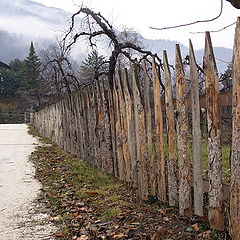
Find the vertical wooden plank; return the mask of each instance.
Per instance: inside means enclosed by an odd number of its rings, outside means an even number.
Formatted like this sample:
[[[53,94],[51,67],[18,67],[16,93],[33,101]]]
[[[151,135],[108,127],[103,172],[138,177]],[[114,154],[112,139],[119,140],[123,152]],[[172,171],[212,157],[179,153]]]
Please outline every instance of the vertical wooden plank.
[[[167,163],[168,171],[168,189],[169,205],[172,206],[178,206],[178,192],[177,171],[176,150],[176,136],[175,129],[174,108],[173,104],[172,87],[171,78],[168,61],[167,54],[165,50],[163,53],[164,79],[165,83],[165,102],[167,119],[168,141],[168,159]]]
[[[112,90],[108,80],[107,90],[107,94],[108,93],[106,97],[108,100],[108,107],[110,123],[111,133],[111,140],[112,148],[113,168],[114,176],[118,177],[118,169],[117,158],[116,141],[116,135],[115,120],[114,103],[113,88]]]
[[[150,103],[150,80],[147,74],[146,64],[145,60],[143,63],[144,75],[144,106],[146,118],[146,124],[147,144],[147,151],[149,162],[149,177],[150,183],[151,195],[154,196],[156,195],[156,170],[154,160],[154,152],[152,136],[152,113]]]
[[[133,86],[132,84],[133,89],[134,109],[134,110],[136,137],[137,169],[138,189],[140,198],[143,200],[147,200],[148,198],[148,183],[146,165],[147,156],[146,155],[146,142],[145,121],[144,110],[140,92],[139,83],[139,81],[137,73],[136,65],[133,65]]]
[[[206,32],[205,41],[205,49],[203,63],[203,67],[205,76],[206,90],[207,110],[208,132],[208,150],[209,172],[209,211],[208,215],[210,224],[213,229],[220,230],[224,229],[223,202],[222,168],[221,149],[220,138],[220,118],[219,95],[219,78],[212,46],[210,34],[209,32]]]
[[[114,103],[115,117],[116,141],[117,158],[117,162],[119,177],[121,180],[125,180],[125,166],[123,153],[122,138],[122,126],[120,109],[119,98],[116,84],[116,80],[114,77],[113,86],[113,95]]]
[[[179,210],[180,214],[188,217],[192,215],[191,191],[190,172],[190,165],[189,146],[189,142],[188,138],[189,138],[187,105],[187,101],[185,87],[185,76],[183,68],[182,59],[179,45],[177,43],[176,48],[176,67],[175,71],[176,77],[176,85],[177,107],[177,113],[178,117],[177,122],[177,133],[178,151],[179,173]]]
[[[233,107],[232,111],[233,115],[232,149],[231,160],[231,167],[230,190],[230,233],[233,240],[237,240],[240,239],[240,47],[239,49],[240,43],[240,19],[238,16],[237,23],[235,33],[235,37],[233,53],[233,99],[232,97]]]
[[[125,174],[126,178],[125,178],[127,182],[130,182],[131,176],[131,167],[130,156],[129,147],[127,139],[128,139],[127,121],[126,106],[125,99],[123,91],[123,87],[122,74],[120,70],[118,74],[119,79],[118,84],[119,105],[120,109],[122,128],[122,138],[123,150],[123,154],[125,165]]]
[[[191,94],[191,98],[192,120],[192,126],[193,146],[192,144],[193,152],[193,176],[194,196],[194,211],[196,215],[203,216],[203,183],[202,172],[201,149],[201,140],[200,117],[199,94],[199,83],[197,67],[193,48],[191,40],[189,42],[189,48],[190,70],[190,74]]]
[[[77,140],[78,152],[78,157],[82,158],[82,144],[83,146],[82,141],[82,136],[83,138],[82,131],[83,133],[82,126],[82,107],[81,96],[81,92],[79,92],[81,91],[77,92],[76,103],[77,110],[76,108],[77,114],[77,132],[78,136]],[[62,126],[61,122],[60,125]],[[62,127],[61,128],[62,130]]]
[[[93,140],[92,144],[93,144],[92,148],[93,154],[93,159],[91,160],[92,164],[100,168],[103,168],[103,164],[102,164],[104,160],[104,156],[100,155],[99,154],[99,152],[100,138],[99,138],[97,130],[99,129],[99,115],[98,110],[99,106],[98,95],[96,87],[96,83],[93,83],[90,89],[90,90],[92,94],[92,116],[93,120],[91,126],[91,131],[93,136]],[[100,156],[101,162],[100,166],[99,164],[98,166],[98,160]]]
[[[132,95],[132,89],[130,89],[129,84],[128,73],[127,69],[124,69],[124,81],[123,88],[126,106],[126,113],[128,138],[127,137],[129,151],[131,162],[131,180],[133,184],[133,187],[137,188],[137,170],[136,151],[136,133],[135,128],[134,111]]]
[[[99,81],[97,81],[95,89],[95,93],[96,111],[96,121],[95,136],[96,134],[95,141],[95,147],[96,151],[95,162],[96,166],[100,164],[97,162],[101,161],[101,168],[106,171],[106,157],[103,151],[102,150],[104,142],[104,136],[103,138],[104,130],[104,116],[103,105],[102,94],[101,94]]]
[[[109,174],[114,174],[115,165],[114,158],[113,154],[115,154],[114,149],[112,145],[115,134],[116,133],[112,132],[115,127],[113,126],[112,128],[111,123],[109,104],[109,98],[106,90],[107,88],[105,83],[107,82],[103,81],[100,87],[100,93],[102,100],[102,109],[103,113],[102,116],[103,120],[102,124],[101,135],[103,139],[103,143],[101,145],[101,152],[102,154],[103,152],[106,157],[105,161],[104,159],[105,164],[105,168]]]
[[[156,135],[156,155],[158,168],[157,166],[158,173],[157,171],[158,192],[159,201],[166,202],[167,198],[166,189],[165,165],[164,156],[163,144],[164,139],[163,122],[162,110],[161,95],[160,82],[156,67],[155,58],[153,57],[152,67],[153,75],[154,100],[155,121]]]
[[[83,123],[84,139],[84,147],[83,150],[84,148],[83,156],[85,160],[87,157],[87,153],[89,145],[89,140],[88,123],[87,118],[88,104],[87,106],[88,102],[87,95],[85,91],[84,91],[82,95],[80,96],[82,96],[83,110]],[[67,125],[65,122],[65,129]]]

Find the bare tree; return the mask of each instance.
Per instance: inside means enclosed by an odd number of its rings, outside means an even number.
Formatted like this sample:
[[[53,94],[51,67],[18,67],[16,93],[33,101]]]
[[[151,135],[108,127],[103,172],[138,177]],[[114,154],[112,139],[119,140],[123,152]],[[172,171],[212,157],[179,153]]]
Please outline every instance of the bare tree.
[[[80,88],[80,83],[77,77],[77,73],[75,63],[67,52],[63,51],[62,45],[59,43],[56,45],[51,45],[48,49],[42,50],[41,54],[42,68],[41,74],[42,80],[42,87],[45,97],[53,97],[59,99],[63,97],[65,93],[71,94],[73,90]]]
[[[101,41],[107,42],[109,48],[111,53],[109,58],[109,62],[108,77],[110,86],[112,86],[114,73],[116,68],[119,57],[123,56],[133,62],[141,61],[143,59],[153,55],[152,52],[145,50],[137,43],[128,38],[124,37],[124,32],[121,34],[117,34],[117,33],[107,19],[102,16],[101,13],[97,13],[86,7],[81,7],[78,12],[73,15],[71,19],[71,25],[68,31],[63,38],[62,41],[65,51],[69,51],[72,47],[77,41],[87,41],[92,48],[97,48],[97,44]],[[134,53],[142,54],[140,58],[136,58],[136,54],[135,56]],[[157,58],[161,64],[161,60],[157,57]],[[129,51],[130,51],[131,49],[131,55]]]
[[[222,14],[223,10],[223,0],[220,0],[221,5],[220,10],[217,16],[214,17],[210,19],[200,20],[195,21],[187,23],[172,26],[160,27],[149,27],[152,29],[156,30],[160,30],[173,29],[181,27],[185,27],[196,24],[201,23],[206,23],[214,21],[219,18]],[[231,3],[235,8],[240,9],[240,1],[238,0],[225,0]],[[229,24],[228,25],[223,27],[221,29],[210,31],[213,32],[219,32],[235,24],[236,22]],[[195,34],[198,33],[204,33],[202,32],[190,32]]]
[[[231,3],[233,7],[237,8],[235,9],[240,9],[240,1],[238,0],[225,0]]]

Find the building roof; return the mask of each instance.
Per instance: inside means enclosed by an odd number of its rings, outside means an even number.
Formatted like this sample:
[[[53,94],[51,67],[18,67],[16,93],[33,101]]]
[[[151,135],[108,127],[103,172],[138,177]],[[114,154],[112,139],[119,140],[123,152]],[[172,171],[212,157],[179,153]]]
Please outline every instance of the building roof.
[[[0,67],[8,69],[12,69],[11,68],[10,66],[6,64],[1,61],[0,62]]]

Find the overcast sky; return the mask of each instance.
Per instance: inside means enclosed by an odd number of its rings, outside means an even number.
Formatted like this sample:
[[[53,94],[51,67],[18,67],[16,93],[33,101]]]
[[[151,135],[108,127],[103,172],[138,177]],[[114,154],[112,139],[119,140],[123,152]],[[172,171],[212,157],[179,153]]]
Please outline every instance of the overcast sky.
[[[217,30],[234,22],[240,14],[240,10],[233,8],[230,3],[229,3],[224,0],[224,6],[222,16],[212,23],[201,23],[188,27],[184,27],[170,30],[158,31],[150,29],[149,26],[158,27],[164,27],[192,22],[193,21],[209,19],[219,15],[221,0],[146,0],[86,0],[34,0],[45,5],[64,9],[71,12],[75,12],[78,8],[76,5],[84,4],[98,12],[100,12],[115,26],[119,28],[125,26],[131,28],[133,28],[142,34],[145,38],[158,39],[163,39],[176,40],[188,46],[188,39],[191,38],[196,49],[204,47],[204,34],[191,34],[190,32],[213,30]],[[234,26],[217,33],[212,34],[212,39],[214,46],[220,46],[232,48],[234,36]]]

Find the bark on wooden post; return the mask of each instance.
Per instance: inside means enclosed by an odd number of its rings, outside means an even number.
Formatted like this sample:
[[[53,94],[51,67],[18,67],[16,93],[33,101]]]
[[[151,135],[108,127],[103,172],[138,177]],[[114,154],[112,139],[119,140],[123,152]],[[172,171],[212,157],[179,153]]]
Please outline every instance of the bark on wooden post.
[[[179,45],[177,43],[176,48],[176,68],[175,72],[176,76],[177,113],[177,133],[178,151],[179,173],[179,210],[180,214],[188,217],[192,215],[191,187],[190,176],[190,167],[189,144],[189,136],[188,121],[187,102],[185,86],[185,76],[183,68],[182,59]]]
[[[137,73],[136,65],[133,65],[133,90],[134,108],[135,122],[136,138],[136,142],[137,164],[137,174],[139,195],[142,200],[147,200],[148,198],[148,181],[146,167],[147,156],[146,151],[146,142],[145,121],[144,111],[139,85],[139,81]]]
[[[206,90],[207,109],[208,131],[208,149],[209,171],[209,211],[208,215],[210,224],[213,229],[220,230],[224,230],[223,200],[222,170],[221,148],[220,139],[220,117],[219,94],[219,78],[212,46],[210,34],[209,32],[206,32],[205,41],[205,49],[203,63],[203,67],[205,76]]]
[[[119,98],[116,84],[116,79],[114,79],[113,83],[113,87],[114,111],[115,117],[116,141],[117,158],[117,162],[119,177],[121,180],[125,180],[125,166],[123,154],[122,132],[122,122],[120,110]]]
[[[232,145],[231,165],[230,196],[230,233],[233,239],[236,240],[240,239],[240,18],[237,19],[237,24],[235,33],[235,37],[233,53],[233,96],[232,100],[233,107],[232,111],[233,115],[233,122]]]
[[[137,170],[136,151],[136,133],[135,128],[134,111],[132,95],[132,89],[130,89],[129,84],[128,73],[127,69],[124,69],[124,81],[123,88],[126,106],[126,115],[127,125],[128,145],[131,162],[131,180],[134,188],[138,187],[137,186]]]
[[[128,137],[128,133],[126,108],[125,98],[124,96],[123,89],[122,74],[120,70],[118,74],[119,79],[118,84],[118,89],[119,103],[121,119],[122,135],[123,154],[125,165],[125,178],[127,182],[130,182],[131,176],[131,166],[129,149],[128,140],[127,142]]]
[[[168,173],[168,191],[169,205],[172,206],[178,206],[178,186],[177,177],[176,172],[177,174],[176,153],[176,135],[175,130],[174,109],[173,103],[172,90],[171,77],[169,67],[167,55],[167,51],[164,51],[163,54],[164,77],[165,85],[165,99],[166,113],[167,119],[168,141],[168,159],[167,163]]]
[[[158,195],[160,201],[165,202],[166,202],[167,198],[166,189],[165,165],[163,147],[164,143],[163,120],[162,112],[161,95],[160,82],[156,67],[155,58],[153,57],[152,67],[153,75],[154,98],[154,100],[155,120],[156,136],[156,158],[158,167],[157,168]]]
[[[147,144],[147,150],[149,162],[149,173],[150,183],[151,195],[154,196],[156,195],[156,170],[154,162],[154,153],[152,137],[152,121],[151,116],[152,118],[152,113],[150,103],[150,80],[147,74],[146,66],[146,62],[144,60],[143,64],[144,72],[144,104],[146,119],[146,124]]]
[[[193,152],[193,175],[194,197],[194,211],[196,215],[203,216],[203,183],[202,172],[201,149],[201,140],[200,117],[199,94],[199,83],[197,67],[193,48],[191,40],[189,42],[189,49],[190,71],[191,96],[192,119],[192,126],[193,146],[192,144]]]
[[[112,90],[110,85],[109,82],[108,83],[107,87],[106,87],[108,92],[107,93],[106,97],[108,100],[108,106],[109,116],[111,131],[111,136],[112,152],[113,164],[113,168],[114,176],[117,177],[119,173],[118,172],[117,154],[116,145],[116,135],[115,120],[114,103],[114,101],[113,90]]]

